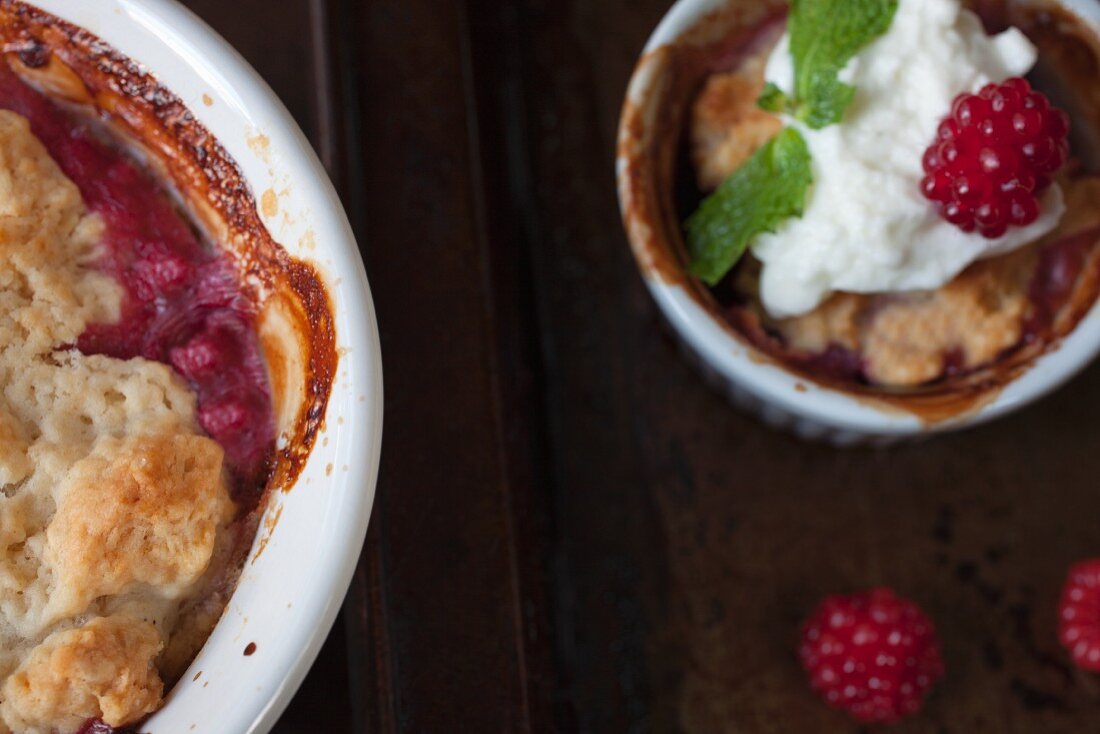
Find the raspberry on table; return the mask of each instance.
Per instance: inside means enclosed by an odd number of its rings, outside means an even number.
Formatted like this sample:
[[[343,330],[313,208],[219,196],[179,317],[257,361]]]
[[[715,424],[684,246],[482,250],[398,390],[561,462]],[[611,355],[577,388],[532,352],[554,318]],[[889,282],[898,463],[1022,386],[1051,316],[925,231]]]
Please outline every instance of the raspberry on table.
[[[846,711],[857,720],[866,723],[890,723],[918,711],[931,687],[943,676],[944,667],[939,644],[932,622],[914,603],[898,596],[888,588],[876,588],[855,595],[827,597],[803,625],[799,654],[804,668],[810,676],[811,686],[829,705]]]
[[[936,138],[924,153],[922,163],[925,175],[921,182],[922,195],[934,202],[942,218],[967,232],[977,232],[990,239],[1001,237],[1010,226],[1026,226],[1039,217],[1039,198],[1068,159],[1069,118],[1065,112],[1052,106],[1046,96],[1032,88],[1025,78],[1013,77],[999,84],[989,83],[976,94],[961,94],[954,100],[950,114],[940,123]]]
[[[1100,559],[1090,559],[1076,564],[1070,568],[1063,590],[1059,610],[1059,639],[1069,652],[1075,664],[1086,670],[1100,671]]]

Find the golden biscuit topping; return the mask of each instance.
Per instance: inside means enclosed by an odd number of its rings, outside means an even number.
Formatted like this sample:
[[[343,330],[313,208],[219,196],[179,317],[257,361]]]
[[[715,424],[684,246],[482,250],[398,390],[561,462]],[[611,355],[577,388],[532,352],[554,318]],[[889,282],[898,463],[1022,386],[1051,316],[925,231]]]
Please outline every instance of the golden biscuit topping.
[[[146,584],[168,598],[177,598],[195,583],[206,569],[213,552],[217,527],[232,516],[222,473],[222,449],[211,439],[195,435],[160,434],[124,440],[107,437],[99,442],[91,455],[73,465],[58,491],[58,508],[47,530],[46,556],[54,571],[55,590],[51,596],[48,615],[53,619],[81,612],[96,597],[123,593],[137,583]]]
[[[694,104],[691,134],[692,138],[692,156],[700,188],[706,191],[715,189],[750,158],[756,150],[777,134],[783,125],[776,115],[759,108],[757,100],[764,88],[764,68],[765,56],[761,55],[747,60],[743,67],[733,71],[710,76]]]
[[[100,718],[110,726],[119,726],[152,712],[159,704],[163,686],[153,662],[163,646],[158,630],[146,622],[123,616],[94,619],[81,627],[55,632],[45,639],[4,683],[0,708],[6,723],[15,731],[54,730],[76,731],[87,719]]]

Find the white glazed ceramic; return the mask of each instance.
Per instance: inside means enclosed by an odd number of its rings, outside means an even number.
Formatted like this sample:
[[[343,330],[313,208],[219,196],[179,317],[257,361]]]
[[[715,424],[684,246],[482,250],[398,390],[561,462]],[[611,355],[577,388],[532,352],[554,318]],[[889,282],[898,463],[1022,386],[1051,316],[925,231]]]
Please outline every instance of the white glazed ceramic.
[[[364,541],[378,470],[382,422],[382,372],[376,321],[363,265],[346,217],[326,173],[294,121],[267,85],[225,41],[186,9],[170,0],[35,0],[37,6],[94,33],[153,72],[162,84],[179,96],[240,165],[255,195],[270,189],[280,192],[278,216],[263,219],[275,240],[294,256],[314,262],[327,284],[334,303],[337,343],[341,356],[323,430],[294,488],[273,498],[265,517],[273,525],[262,551],[256,542],[228,608],[202,651],[161,708],[140,730],[152,734],[233,734],[268,731],[289,702],[315,658],[340,609]],[[242,654],[250,642],[257,646],[252,656]],[[266,146],[255,144],[260,134],[270,140]]]
[[[755,413],[771,426],[792,431],[804,438],[827,441],[838,445],[881,444],[977,425],[1012,412],[1056,389],[1086,366],[1100,351],[1100,302],[1096,305],[1058,347],[1040,356],[1025,373],[1007,385],[995,398],[975,410],[941,422],[929,423],[900,409],[877,405],[872,401],[809,381],[766,359],[744,341],[735,336],[695,300],[683,285],[665,280],[649,264],[644,240],[647,224],[632,220],[630,170],[621,154],[617,162],[620,203],[628,236],[648,288],[689,356],[700,366],[706,379],[743,408]],[[627,103],[642,109],[642,138],[655,117],[654,92],[662,87],[665,68],[661,55],[652,53],[701,25],[706,16],[727,5],[731,0],[678,0],[650,37],[628,87]],[[1100,4],[1092,0],[1062,0],[1062,4],[1100,30]],[[619,126],[620,151],[628,150],[637,130]]]

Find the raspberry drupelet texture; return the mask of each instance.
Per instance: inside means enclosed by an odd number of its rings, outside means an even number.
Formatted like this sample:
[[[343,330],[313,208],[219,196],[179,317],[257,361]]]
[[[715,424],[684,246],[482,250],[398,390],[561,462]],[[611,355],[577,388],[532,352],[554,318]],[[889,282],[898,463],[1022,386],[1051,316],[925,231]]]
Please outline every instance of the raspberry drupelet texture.
[[[1069,652],[1076,665],[1086,670],[1100,671],[1100,559],[1092,559],[1077,563],[1070,568],[1063,590],[1059,611],[1059,639]]]
[[[799,652],[803,666],[809,675],[812,687],[829,705],[846,711],[857,720],[866,723],[889,723],[919,711],[927,692],[945,672],[940,647],[932,622],[914,603],[899,597],[891,589],[877,588],[859,594],[827,597],[804,624]]]
[[[922,162],[925,175],[921,182],[922,194],[934,203],[942,218],[967,232],[978,232],[990,239],[1002,236],[1010,226],[1025,226],[1039,217],[1039,198],[1068,158],[1069,119],[1065,112],[1053,107],[1043,93],[1033,90],[1025,79],[1016,77],[999,84],[989,83],[976,94],[961,94],[954,100],[950,114],[939,125],[936,138],[924,154]]]

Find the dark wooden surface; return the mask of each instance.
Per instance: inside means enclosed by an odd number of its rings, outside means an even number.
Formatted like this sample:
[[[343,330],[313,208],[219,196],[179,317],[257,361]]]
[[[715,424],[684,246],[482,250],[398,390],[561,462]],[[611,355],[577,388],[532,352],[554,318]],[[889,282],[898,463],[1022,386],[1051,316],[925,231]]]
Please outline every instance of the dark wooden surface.
[[[286,102],[328,164],[357,229],[378,309],[386,374],[386,423],[381,480],[368,542],[344,614],[277,732],[637,731],[854,732],[858,729],[814,701],[792,654],[800,619],[823,594],[886,583],[919,601],[939,623],[949,673],[922,715],[892,732],[1100,732],[1100,681],[1069,669],[1053,633],[1056,597],[1065,567],[1080,556],[1100,555],[1096,518],[1100,516],[1100,370],[1094,368],[1042,403],[989,427],[901,449],[840,451],[807,445],[765,429],[707,390],[667,337],[631,261],[617,218],[612,161],[619,102],[635,56],[670,0],[187,0],[189,4],[240,49]]]

